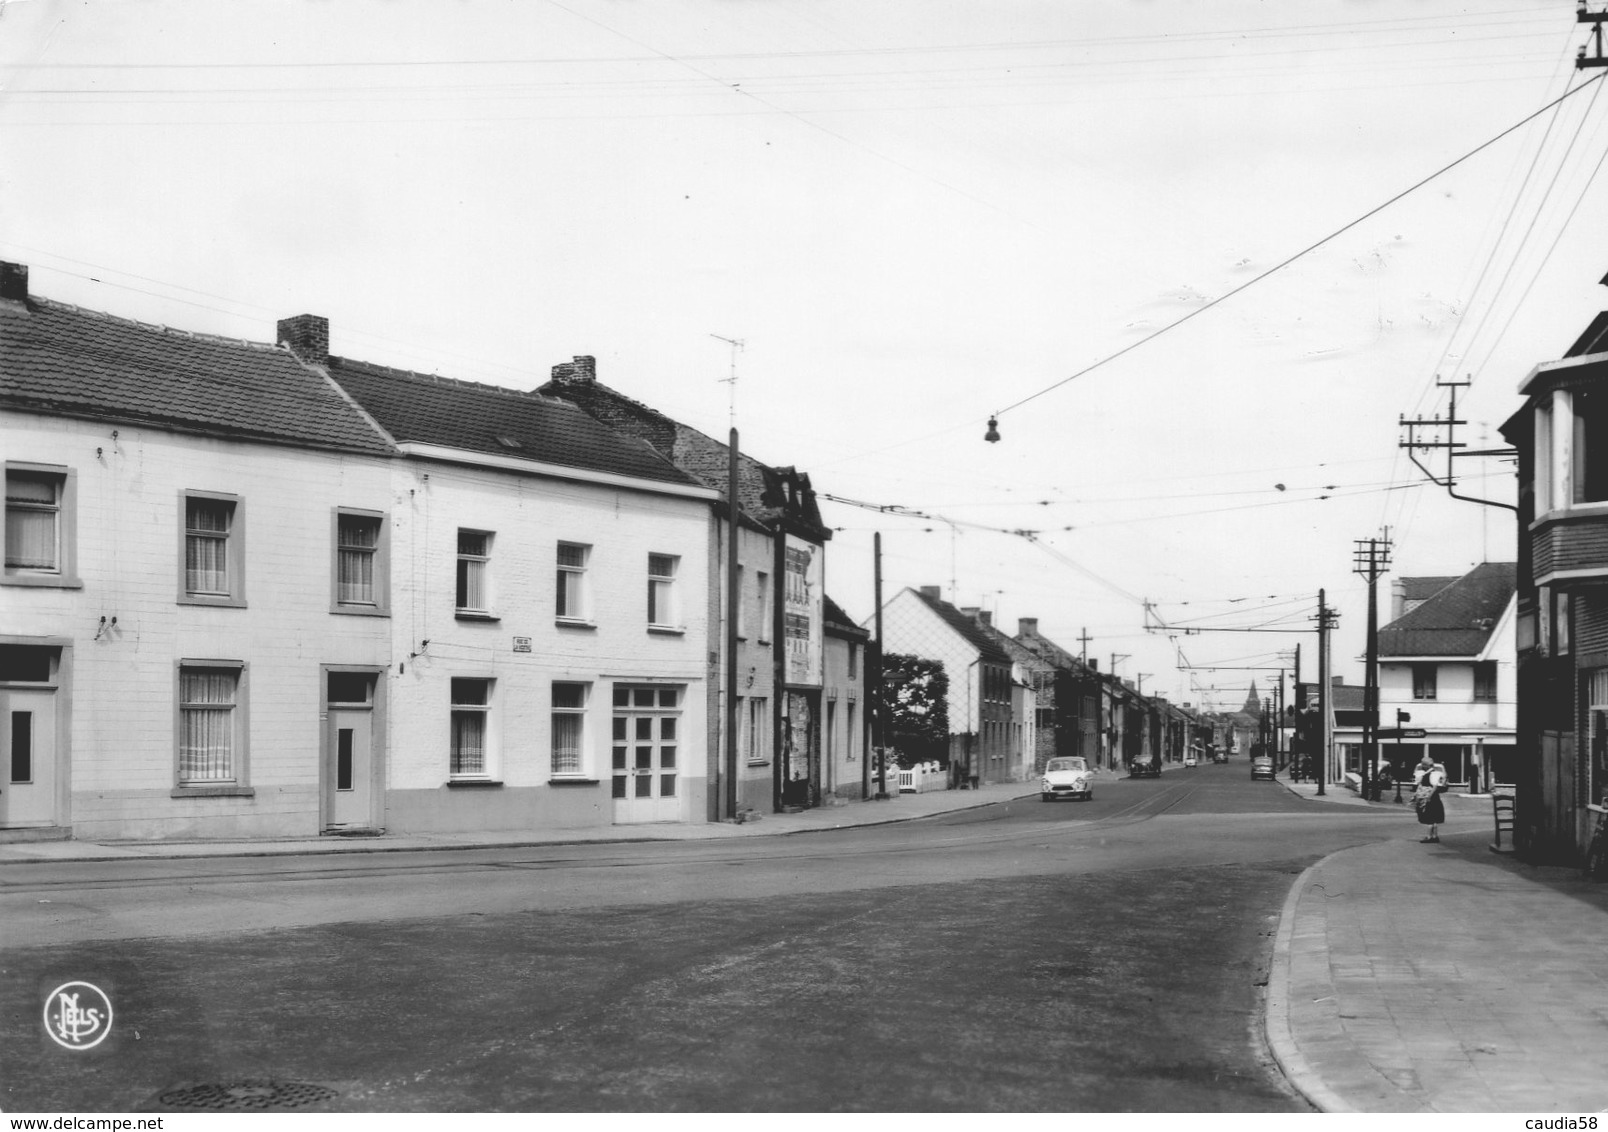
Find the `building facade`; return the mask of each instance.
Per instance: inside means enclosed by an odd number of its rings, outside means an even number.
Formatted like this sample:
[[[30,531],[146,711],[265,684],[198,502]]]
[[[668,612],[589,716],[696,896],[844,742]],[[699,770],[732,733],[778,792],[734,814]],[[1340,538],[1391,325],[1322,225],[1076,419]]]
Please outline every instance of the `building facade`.
[[[1527,858],[1538,861],[1579,861],[1608,800],[1608,600],[1602,587],[1608,580],[1608,314],[1599,315],[1562,359],[1537,365],[1519,386],[1525,404],[1501,429],[1518,454],[1518,564],[1514,633],[1517,658],[1517,749],[1514,761],[1516,845]]]
[[[717,764],[724,749],[726,667],[734,662],[737,672],[738,808],[764,812],[820,804],[825,782],[824,630],[825,545],[832,534],[822,521],[808,476],[792,467],[773,467],[741,452],[737,458],[740,613],[736,647],[732,649],[724,633],[716,633],[709,644],[715,658],[707,691],[708,748]],[[727,495],[731,461],[730,447],[598,382],[594,357],[577,356],[552,368],[552,379],[537,392],[570,402],[619,434],[644,441],[676,467],[719,495],[710,512],[708,535],[710,625],[724,624],[728,526]],[[718,791],[709,797],[709,818],[720,816]],[[711,769],[711,781],[718,781],[718,764]]]
[[[981,625],[975,611],[962,610],[943,600],[937,586],[924,586],[917,590],[906,587],[883,604],[883,646],[887,652],[911,654],[942,662],[949,683],[950,761],[952,772],[959,780],[983,784],[1021,780],[1025,772],[1024,751],[1030,739],[1016,712],[1030,717],[1032,709],[1024,682],[1013,678],[1013,659]]]

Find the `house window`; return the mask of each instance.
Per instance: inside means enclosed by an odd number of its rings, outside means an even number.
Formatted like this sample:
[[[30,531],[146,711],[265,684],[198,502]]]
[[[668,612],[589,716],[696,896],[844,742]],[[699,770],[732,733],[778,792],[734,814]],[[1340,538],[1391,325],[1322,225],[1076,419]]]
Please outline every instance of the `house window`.
[[[591,548],[586,545],[560,542],[557,547],[556,593],[556,616],[562,620],[587,621],[591,615],[587,581],[587,572]]]
[[[746,595],[743,586],[745,574],[745,568],[740,565],[736,567],[735,586],[737,595],[735,632],[738,639],[746,639],[747,633]]]
[[[581,683],[554,682],[552,686],[552,774],[556,776],[567,775],[579,775],[583,773],[584,728],[584,713],[587,705],[589,686]]]
[[[1577,389],[1571,392],[1573,423],[1572,466],[1573,502],[1580,503],[1608,501],[1608,425],[1608,403],[1602,391]]]
[[[749,697],[747,701],[746,742],[746,761],[750,763],[764,763],[769,760],[770,744],[770,716],[768,702],[768,697]]]
[[[489,748],[488,741],[491,680],[474,678],[452,678],[450,683],[451,709],[451,737],[450,772],[453,777],[487,777],[489,772]]]
[[[8,579],[35,580],[48,584],[61,582],[70,572],[67,567],[68,531],[67,513],[68,475],[64,472],[8,466],[5,473],[4,569]]]
[[[1554,474],[1552,397],[1548,395],[1538,399],[1534,415],[1534,432],[1533,489],[1535,514],[1539,517],[1553,509],[1553,480]]]
[[[1553,636],[1555,651],[1554,656],[1569,656],[1571,649],[1571,630],[1572,626],[1571,607],[1571,594],[1565,591],[1556,591],[1554,595],[1553,612],[1554,619]]]
[[[1495,702],[1497,695],[1497,664],[1494,660],[1474,663],[1474,686],[1473,697],[1476,702]]]
[[[650,553],[648,563],[648,622],[651,627],[672,628],[677,625],[677,615],[675,583],[679,560],[676,556]]]
[[[457,541],[456,607],[459,613],[484,614],[489,613],[489,569],[492,533],[459,528]]]
[[[241,668],[234,666],[195,666],[179,667],[178,781],[180,786],[205,786],[238,783],[243,730],[239,713]]]
[[[857,642],[850,641],[848,645],[847,677],[850,681],[858,678],[859,658],[859,646]]]
[[[846,723],[845,752],[846,760],[853,761],[857,759],[857,741],[856,716],[857,702],[851,701],[846,704]]]
[[[183,578],[180,599],[188,603],[244,605],[242,508],[236,496],[186,492],[183,497]]]
[[[1541,585],[1538,589],[1538,599],[1537,622],[1538,630],[1537,649],[1542,656],[1553,656],[1553,631],[1554,625],[1551,587]]]
[[[1417,700],[1433,700],[1437,698],[1437,672],[1438,666],[1434,664],[1412,664],[1413,698]]]
[[[380,612],[385,609],[387,588],[383,516],[368,512],[337,510],[335,518],[335,608],[353,612]]]
[[[756,583],[759,624],[756,636],[760,643],[768,642],[771,635],[771,617],[770,576],[765,572],[756,572]]]

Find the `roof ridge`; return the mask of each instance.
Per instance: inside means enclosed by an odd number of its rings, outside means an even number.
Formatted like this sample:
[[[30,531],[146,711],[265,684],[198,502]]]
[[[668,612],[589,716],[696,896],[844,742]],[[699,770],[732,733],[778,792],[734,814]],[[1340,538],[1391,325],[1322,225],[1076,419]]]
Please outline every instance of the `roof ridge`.
[[[331,355],[330,361],[338,366],[349,366],[359,367],[383,375],[417,379],[437,384],[479,391],[526,400],[533,400],[551,405],[562,400],[531,390],[525,390],[410,369],[338,355]],[[573,404],[565,401],[566,406]]]
[[[160,333],[168,336],[240,347],[267,352],[289,351],[287,347],[280,344],[195,331],[150,322],[83,307],[75,304],[42,296],[30,296],[29,301],[34,304],[99,320],[118,323]]]

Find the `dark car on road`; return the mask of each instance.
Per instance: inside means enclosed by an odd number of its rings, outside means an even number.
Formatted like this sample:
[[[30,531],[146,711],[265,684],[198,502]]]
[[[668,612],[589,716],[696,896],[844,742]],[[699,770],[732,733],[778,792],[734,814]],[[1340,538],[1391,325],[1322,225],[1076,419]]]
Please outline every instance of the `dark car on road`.
[[[1142,755],[1137,757],[1129,763],[1129,778],[1159,777],[1161,773],[1160,763],[1152,757],[1147,755]]]

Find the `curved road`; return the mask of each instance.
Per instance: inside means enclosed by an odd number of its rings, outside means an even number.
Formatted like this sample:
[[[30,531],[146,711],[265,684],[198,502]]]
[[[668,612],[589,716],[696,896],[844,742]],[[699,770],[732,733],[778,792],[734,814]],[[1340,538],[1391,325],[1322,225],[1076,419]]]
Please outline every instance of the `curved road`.
[[[1347,846],[1418,834],[1409,814],[1303,800],[1233,764],[1173,770],[1157,781],[1100,780],[1091,803],[1020,801],[911,823],[784,837],[410,853],[11,865],[0,869],[0,1095],[8,1112],[164,1110],[178,1088],[247,1085],[230,1096],[263,1096],[263,1081],[317,1083],[336,1094],[316,1107],[333,1110],[1301,1110],[1260,1046],[1260,996],[1278,910],[1296,874],[1319,857]],[[112,995],[118,1022],[101,1048],[71,1053],[44,1039],[38,1018],[42,995],[71,978],[92,981]]]

